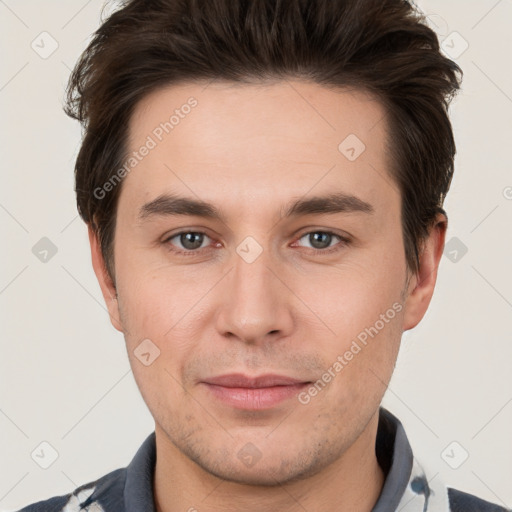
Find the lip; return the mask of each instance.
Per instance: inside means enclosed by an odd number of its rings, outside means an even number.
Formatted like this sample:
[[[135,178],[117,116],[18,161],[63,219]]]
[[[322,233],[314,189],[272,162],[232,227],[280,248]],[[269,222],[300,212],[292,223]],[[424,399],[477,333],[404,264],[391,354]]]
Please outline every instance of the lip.
[[[284,401],[296,396],[305,387],[312,382],[274,374],[269,374],[253,377],[240,374],[230,374],[209,378],[201,382],[211,395],[225,404],[238,409],[255,410],[269,409],[276,406]]]
[[[305,383],[305,381],[285,376],[274,374],[268,374],[252,377],[237,373],[232,374],[228,374],[205,379],[205,383],[231,388],[264,388],[276,386],[282,386],[300,384]]]

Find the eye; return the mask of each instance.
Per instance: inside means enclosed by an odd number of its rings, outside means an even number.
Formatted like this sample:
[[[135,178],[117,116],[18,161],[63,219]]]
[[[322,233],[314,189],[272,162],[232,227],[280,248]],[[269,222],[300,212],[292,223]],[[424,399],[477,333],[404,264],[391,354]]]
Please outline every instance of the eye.
[[[174,234],[163,240],[163,243],[168,246],[171,251],[177,254],[186,255],[193,255],[199,253],[200,249],[204,249],[208,247],[208,240],[211,240],[209,236],[202,232],[192,231],[183,231]],[[305,233],[297,240],[299,241],[304,240],[311,245],[303,247],[310,248],[313,252],[326,254],[340,250],[351,242],[349,239],[333,232],[322,230],[318,230]],[[296,242],[291,246],[304,245]]]
[[[170,244],[172,251],[183,254],[197,252],[197,249],[201,249],[205,247],[203,244],[208,237],[204,232],[184,231],[183,232],[177,233],[167,238],[164,242],[166,244]],[[176,243],[172,241],[176,239]],[[177,246],[177,249],[173,248]]]
[[[312,245],[308,246],[316,252],[329,253],[340,249],[349,243],[348,239],[332,232],[328,231],[316,230],[318,231],[313,231],[303,234],[299,239],[299,241],[304,239]],[[342,242],[334,245],[330,245],[335,241]]]

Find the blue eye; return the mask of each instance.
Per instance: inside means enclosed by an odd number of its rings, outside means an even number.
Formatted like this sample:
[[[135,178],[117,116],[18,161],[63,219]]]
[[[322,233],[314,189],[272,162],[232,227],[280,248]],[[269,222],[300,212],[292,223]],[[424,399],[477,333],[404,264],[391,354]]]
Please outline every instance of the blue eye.
[[[308,242],[312,245],[312,249],[321,251],[327,249],[331,248],[331,241],[342,240],[340,236],[330,232],[322,231],[313,231],[303,235],[299,240],[306,238]]]
[[[170,243],[171,245],[175,245],[170,242],[176,238],[181,245],[177,250],[175,249],[171,249],[178,253],[190,253],[197,252],[196,249],[201,249],[205,238],[209,238],[205,233],[199,232],[189,231],[185,231],[176,234],[166,239],[163,243]]]
[[[210,237],[203,232],[191,231],[182,231],[167,238],[163,242],[170,250],[176,254],[185,255],[196,255],[202,251],[199,250],[208,248],[208,244],[204,245],[209,239],[211,241]],[[301,244],[298,245],[309,249],[318,254],[325,254],[340,250],[351,242],[349,239],[329,231],[319,230],[304,233],[298,240],[306,239],[310,245],[309,247]],[[296,246],[297,242],[293,244]]]

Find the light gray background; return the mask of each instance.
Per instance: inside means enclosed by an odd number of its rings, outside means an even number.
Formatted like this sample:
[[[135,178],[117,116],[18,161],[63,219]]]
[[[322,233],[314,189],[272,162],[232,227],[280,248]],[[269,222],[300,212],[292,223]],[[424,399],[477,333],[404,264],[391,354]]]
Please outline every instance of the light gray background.
[[[0,1],[0,34],[3,58],[0,79],[2,183],[0,191],[2,262],[0,269],[1,346],[0,443],[0,510],[11,510],[40,499],[67,492],[129,462],[142,441],[153,429],[153,421],[141,398],[130,370],[122,336],[111,327],[91,265],[85,226],[77,216],[73,188],[73,166],[80,140],[80,128],[61,111],[63,92],[70,71],[100,21],[101,1]],[[431,18],[448,51],[460,53],[468,42],[468,48],[456,59],[465,72],[463,90],[451,109],[458,148],[455,177],[446,204],[450,222],[447,240],[456,237],[468,251],[442,257],[436,291],[427,316],[415,330],[405,334],[397,368],[385,398],[385,405],[402,420],[416,455],[437,479],[501,504],[512,505],[512,374],[512,321],[512,180],[510,148],[512,143],[512,0],[431,0],[418,4]],[[42,469],[30,455],[45,440],[58,451],[58,459],[47,469]],[[44,264],[31,250],[42,237],[48,237],[59,251]],[[45,60],[30,47],[33,40],[43,52],[52,48],[45,30],[58,42],[58,49]],[[460,464],[466,451],[470,457],[456,469],[449,467]]]

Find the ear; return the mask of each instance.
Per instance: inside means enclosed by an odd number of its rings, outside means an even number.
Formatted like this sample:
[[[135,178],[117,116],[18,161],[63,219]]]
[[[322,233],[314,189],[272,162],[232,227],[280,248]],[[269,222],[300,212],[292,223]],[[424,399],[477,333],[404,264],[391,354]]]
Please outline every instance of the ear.
[[[97,234],[89,224],[88,229],[89,240],[91,249],[92,265],[100,286],[109,314],[112,325],[121,332],[124,332],[120,321],[119,308],[116,289],[114,283],[108,273],[101,249]]]
[[[419,256],[419,268],[417,273],[411,276],[407,292],[407,297],[405,301],[405,309],[403,331],[414,328],[421,321],[427,310],[433,294],[437,278],[438,267],[443,253],[448,219],[445,214],[438,213],[430,231],[428,237],[424,242],[422,250]]]

